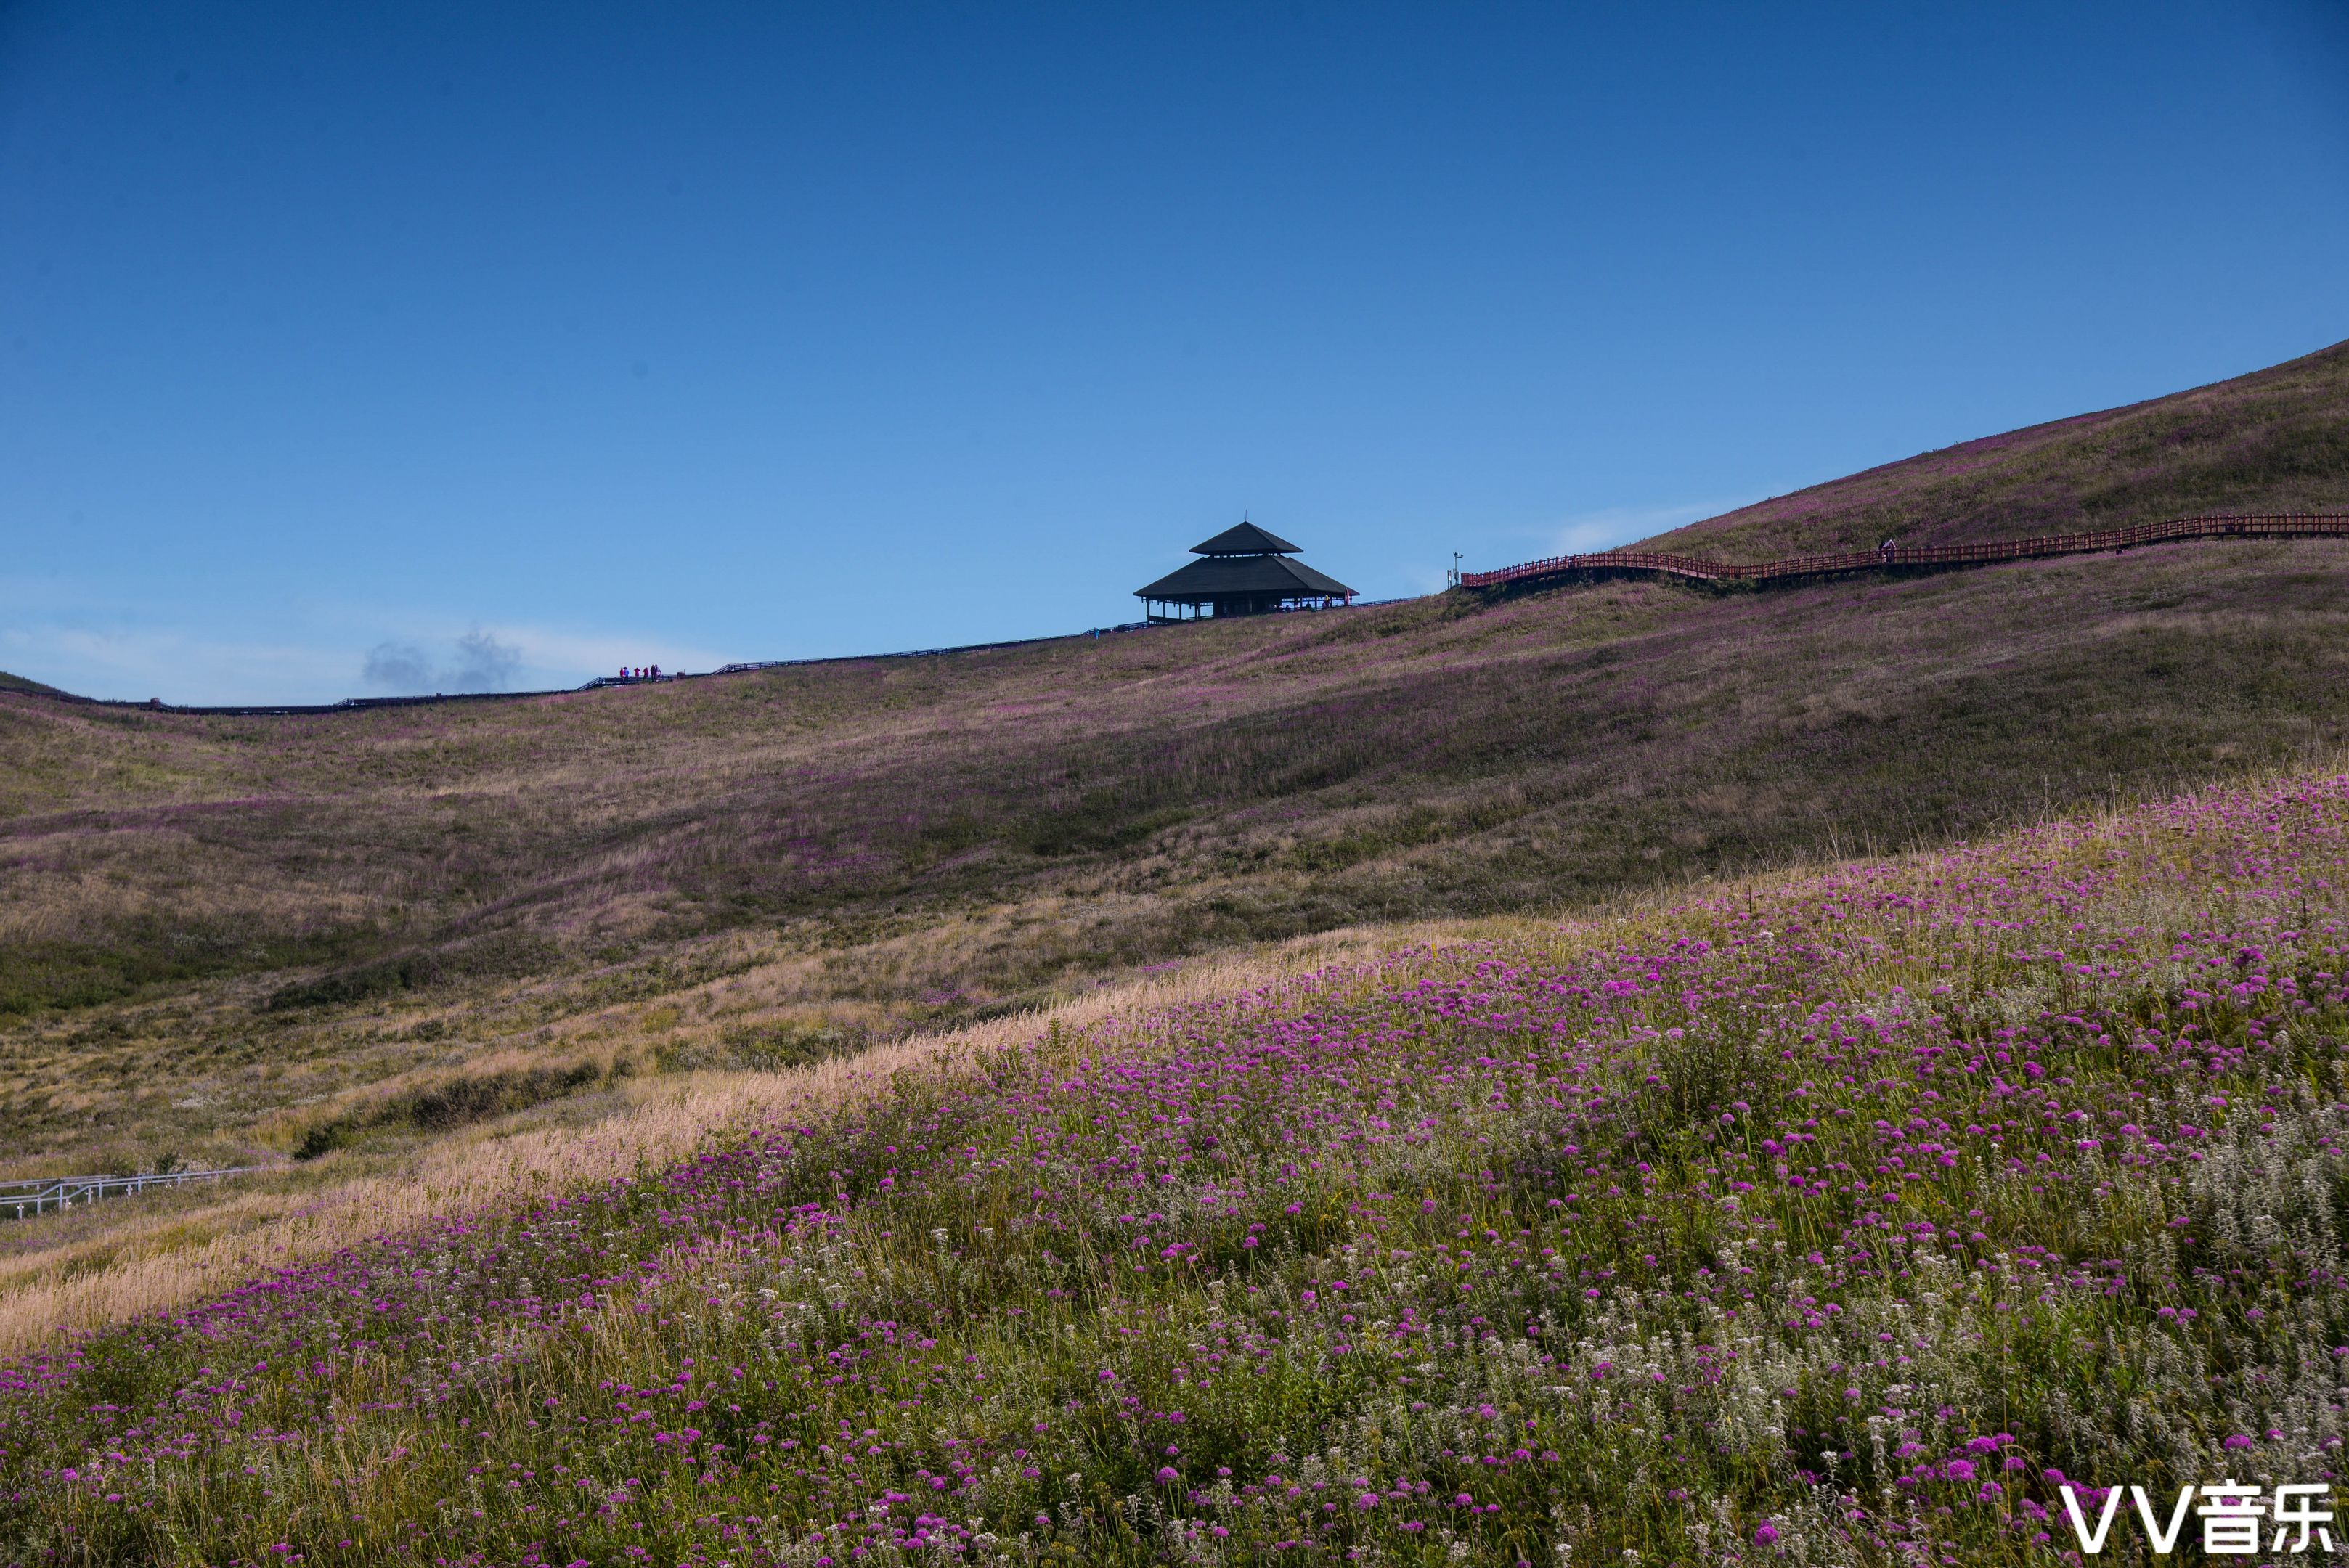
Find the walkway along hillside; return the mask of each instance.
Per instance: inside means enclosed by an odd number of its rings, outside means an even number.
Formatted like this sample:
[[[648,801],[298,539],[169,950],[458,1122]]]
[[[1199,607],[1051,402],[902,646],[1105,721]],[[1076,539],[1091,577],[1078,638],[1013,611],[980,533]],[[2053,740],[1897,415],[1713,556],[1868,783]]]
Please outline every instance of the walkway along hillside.
[[[1788,582],[1884,569],[1924,570],[2127,550],[2147,544],[2209,538],[2349,536],[2349,513],[2282,513],[2191,517],[2116,529],[1952,546],[1901,547],[1892,541],[1874,551],[1802,556],[1747,565],[1659,552],[1618,551],[1553,557],[1487,572],[1462,573],[1460,585],[1468,589],[1506,589],[1608,578],[1647,575],[1714,585]]]

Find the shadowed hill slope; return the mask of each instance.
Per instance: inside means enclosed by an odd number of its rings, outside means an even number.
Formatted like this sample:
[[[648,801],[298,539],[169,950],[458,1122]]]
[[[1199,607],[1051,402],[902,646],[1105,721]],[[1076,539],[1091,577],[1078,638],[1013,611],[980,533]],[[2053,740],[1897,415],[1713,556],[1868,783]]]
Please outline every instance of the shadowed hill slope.
[[[2269,369],[2132,406],[2070,418],[1930,452],[1696,522],[1642,542],[1643,547],[1747,562],[1814,552],[1872,549],[1889,537],[1914,546],[1969,543],[2128,525],[2200,512],[2323,511],[2349,502],[2349,342]]]
[[[550,955],[751,924],[924,922],[947,913],[1074,898],[1095,911],[1052,952],[1112,964],[1352,921],[1512,908],[1823,851],[1841,841],[1960,835],[2089,789],[2172,782],[2217,763],[2331,743],[2341,718],[2349,559],[2335,543],[2173,546],[2131,558],[2021,565],[1917,582],[1832,586],[1726,603],[1651,583],[1557,593],[1483,608],[1455,598],[913,663],[855,665],[480,706],[302,718],[191,718],[0,698],[1,928],[9,934],[15,1004],[73,998],[78,965],[140,974],[298,967],[429,945],[440,956],[407,975],[368,973],[348,985],[401,990],[435,969],[533,967]]]

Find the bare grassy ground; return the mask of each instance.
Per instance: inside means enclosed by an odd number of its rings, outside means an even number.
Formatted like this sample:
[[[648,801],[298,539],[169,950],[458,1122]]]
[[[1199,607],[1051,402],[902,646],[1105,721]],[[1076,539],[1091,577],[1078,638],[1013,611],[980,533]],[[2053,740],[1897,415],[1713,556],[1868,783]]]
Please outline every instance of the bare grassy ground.
[[[2085,802],[2134,797],[2329,751],[2349,738],[2349,554],[2328,542],[2197,544],[1919,579],[1714,598],[1658,584],[1617,584],[1485,604],[1453,596],[1334,615],[1211,625],[956,658],[794,670],[512,704],[292,719],[202,719],[78,709],[0,694],[0,1175],[347,1155],[392,1158],[542,1104],[589,1103],[671,1074],[810,1066],[889,1040],[1054,1006],[1183,960],[1353,925],[1600,907],[1656,888],[1851,851],[1941,842]]]
[[[1650,542],[1650,545],[1746,562],[1806,552],[1872,549],[1888,537],[1916,545],[1974,542],[2132,524],[2202,512],[2337,510],[2349,500],[2349,343],[2262,371],[2139,404],[2063,419],[1923,454],[1692,524]]]

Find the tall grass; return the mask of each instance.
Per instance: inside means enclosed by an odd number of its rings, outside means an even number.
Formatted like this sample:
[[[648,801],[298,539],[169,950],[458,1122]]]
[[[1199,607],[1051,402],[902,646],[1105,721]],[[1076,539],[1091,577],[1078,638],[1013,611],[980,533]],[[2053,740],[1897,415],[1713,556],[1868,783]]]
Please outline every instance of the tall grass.
[[[825,1103],[802,1097],[723,1145],[568,1196],[510,1198],[20,1361],[0,1404],[0,1523],[17,1555],[96,1562],[533,1563],[1170,1562],[2055,1563],[2069,1550],[2059,1488],[2328,1479],[2349,1428],[2336,1350],[2349,1336],[2349,776],[2320,774],[2052,824],[1978,845],[1739,884],[1613,923],[1395,953],[1218,995],[993,1037],[947,1069],[916,1060]]]
[[[180,1305],[256,1272],[315,1259],[440,1214],[495,1206],[516,1193],[566,1192],[678,1161],[709,1140],[792,1109],[834,1109],[881,1089],[896,1071],[918,1066],[959,1072],[977,1057],[1050,1030],[1082,1028],[1104,1017],[1262,985],[1370,949],[1395,934],[1361,931],[1174,969],[1061,1004],[1049,1010],[886,1043],[856,1055],[784,1071],[704,1071],[618,1082],[619,1106],[580,1125],[535,1126],[530,1119],[476,1127],[385,1159],[326,1158],[309,1169],[249,1178],[218,1190],[183,1189],[158,1206],[125,1202],[32,1222],[50,1233],[0,1257],[0,1354],[18,1353],[66,1332],[100,1327]],[[347,1101],[328,1113],[336,1119],[355,1114]],[[1433,942],[1461,940],[1451,933],[1428,933]]]

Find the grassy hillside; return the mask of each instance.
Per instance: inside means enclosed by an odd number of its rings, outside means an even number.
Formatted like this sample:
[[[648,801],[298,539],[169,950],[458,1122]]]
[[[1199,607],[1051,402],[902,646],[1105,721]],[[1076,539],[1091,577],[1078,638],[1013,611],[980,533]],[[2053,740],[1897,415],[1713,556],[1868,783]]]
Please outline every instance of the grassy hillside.
[[[0,1553],[23,1562],[677,1564],[1304,1563],[2046,1564],[2073,1560],[2063,1485],[2142,1484],[2160,1501],[2221,1475],[2322,1480],[2345,1437],[2338,1370],[2349,1280],[2349,777],[2318,775],[2065,823],[1950,852],[1733,887],[1651,915],[1378,961],[911,1068],[851,1101],[783,1095],[764,1124],[673,1167],[449,1217],[20,1362],[0,1384]]]
[[[2201,512],[2339,510],[2349,506],[2349,343],[2270,369],[2136,405],[2052,422],[1924,454],[1688,525],[1648,542],[1649,545],[1743,562],[1817,552],[1873,549],[1888,537],[1918,545],[1972,542],[2123,525]]]
[[[2341,1344],[2349,949],[2349,552],[2333,541],[2233,542],[1728,596],[1635,583],[1200,625],[939,658],[807,667],[515,701],[250,719],[85,707],[0,686],[0,1175],[252,1162],[266,1174],[0,1225],[0,1349],[47,1344],[0,1377],[0,1561],[837,1564],[922,1560],[1460,1562],[2045,1563],[2064,1539],[2057,1474],[2163,1484],[2290,1470],[2344,1439],[2328,1347]],[[2341,478],[2339,351],[2177,402],[2166,448],[2140,408],[2015,437],[2013,456],[1851,480],[1839,526],[1875,530],[1868,506],[1974,505],[1973,528],[2069,488],[2080,507],[2323,504]],[[2209,502],[2222,448],[2271,491]]]
[[[946,659],[821,667],[492,705],[295,718],[192,718],[0,698],[0,1127],[22,1163],[237,1156],[455,1126],[636,1071],[811,1057],[1049,998],[1193,954],[1359,923],[1560,907],[1868,846],[1940,842],[2082,801],[2128,796],[2333,749],[2349,739],[2349,558],[2327,542],[2182,545],[2130,555],[1721,600],[1655,584],[1620,584],[1482,605],[1454,596],[1354,613],[1193,627]]]
[[[531,699],[271,719],[71,707],[0,689],[0,1175],[196,1161],[359,1168],[530,1116],[592,1119],[683,1074],[846,1057],[878,1041],[1033,1011],[1212,954],[1370,925],[1619,905],[1660,888],[1868,849],[1943,843],[2088,802],[2137,798],[2339,750],[2349,738],[2349,553],[2329,542],[2187,544],[2103,558],[1723,598],[1644,583],[1487,601],[1457,594],[1330,614],[1200,625],[939,658],[839,665]],[[2081,508],[2318,503],[2341,478],[2342,349],[2242,381],[1979,446],[1971,468],[1935,459],[1816,492],[1978,508],[2067,492]],[[2219,473],[2301,475],[2305,492],[2212,500]]]

